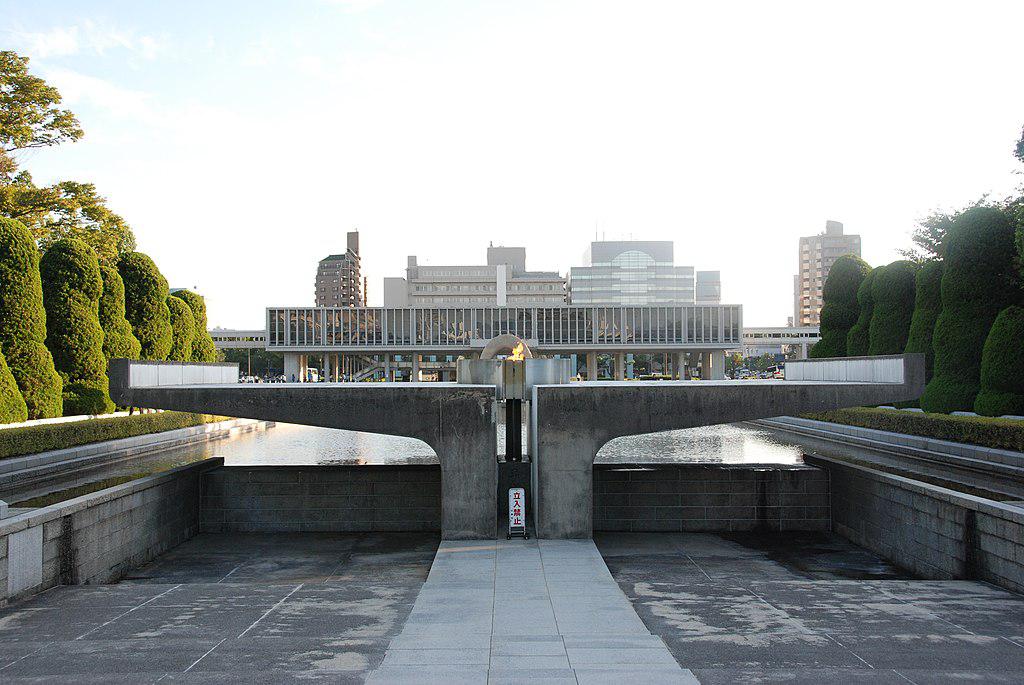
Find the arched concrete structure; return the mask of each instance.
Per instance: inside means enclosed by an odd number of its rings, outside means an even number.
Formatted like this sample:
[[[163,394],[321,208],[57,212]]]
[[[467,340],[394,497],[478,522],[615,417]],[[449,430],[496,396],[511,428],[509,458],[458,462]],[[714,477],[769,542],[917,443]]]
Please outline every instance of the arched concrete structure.
[[[416,438],[428,444],[438,455],[442,473],[442,534],[445,539],[494,539],[496,524],[496,432],[493,413],[495,387],[451,384],[365,383],[246,384],[218,382],[211,383],[189,375],[191,371],[217,370],[221,365],[180,364],[113,359],[110,364],[110,394],[117,404],[275,421]],[[153,371],[174,372],[165,374],[163,383]],[[230,375],[237,379],[237,365],[232,365]]]
[[[841,408],[903,401],[918,398],[925,388],[924,355],[915,354],[862,360],[810,360],[793,373],[805,381],[678,381],[577,383],[534,387],[532,407],[535,521],[539,538],[592,538],[593,466],[599,448],[616,437]],[[864,362],[883,369],[890,376],[876,375]]]
[[[480,359],[487,360],[495,358],[499,354],[510,354],[517,345],[522,344],[523,348],[523,353],[525,358],[533,358],[533,354],[526,342],[514,334],[506,333],[491,338],[480,354]]]

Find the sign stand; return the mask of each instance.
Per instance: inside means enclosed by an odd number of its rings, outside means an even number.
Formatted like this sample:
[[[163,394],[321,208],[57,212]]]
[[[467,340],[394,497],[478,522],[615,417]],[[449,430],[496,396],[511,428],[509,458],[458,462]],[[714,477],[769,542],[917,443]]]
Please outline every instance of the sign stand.
[[[507,539],[514,537],[521,537],[524,539],[530,539],[526,529],[526,511],[525,492],[524,488],[510,488],[508,491],[508,530]]]

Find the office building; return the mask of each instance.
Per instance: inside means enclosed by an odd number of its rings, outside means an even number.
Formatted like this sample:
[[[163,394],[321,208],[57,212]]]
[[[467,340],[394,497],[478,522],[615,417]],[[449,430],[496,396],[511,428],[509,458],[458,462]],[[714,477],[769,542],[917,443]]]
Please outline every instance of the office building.
[[[691,266],[675,266],[674,261],[674,247],[672,241],[596,241],[591,243],[583,258],[584,265],[570,268],[568,301],[573,304],[611,304],[634,305],[685,304],[718,304],[722,296],[719,271],[697,271]]]
[[[844,234],[842,222],[828,220],[826,224],[825,231],[817,235],[800,238],[799,255],[799,268],[794,284],[794,325],[799,326],[818,326],[820,322],[820,312],[822,305],[823,287],[831,267],[838,257],[849,254],[861,257],[861,239],[859,235]]]
[[[363,306],[365,301],[361,287],[359,245],[359,236],[358,231],[347,232],[347,248],[345,253],[330,255],[319,262],[315,281],[315,304],[319,307],[346,307]]]
[[[405,277],[384,278],[384,307],[488,306],[524,306],[565,304],[565,279],[557,272],[526,270],[526,251],[524,247],[492,247],[487,248],[487,259],[485,265],[420,265],[416,256],[409,256]]]

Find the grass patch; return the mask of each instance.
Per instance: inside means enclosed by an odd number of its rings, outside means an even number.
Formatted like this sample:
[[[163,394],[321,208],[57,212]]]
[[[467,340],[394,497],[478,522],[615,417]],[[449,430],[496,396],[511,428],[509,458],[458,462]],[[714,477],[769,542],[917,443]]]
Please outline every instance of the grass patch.
[[[0,430],[0,459],[8,458],[105,441],[163,432],[223,420],[224,417],[201,414],[174,412],[162,412],[122,417],[99,418],[73,422],[13,428]]]
[[[892,409],[866,408],[853,408],[804,414],[803,418],[873,429],[970,444],[986,447],[1016,451],[1024,451],[1024,421],[995,418],[911,412]]]

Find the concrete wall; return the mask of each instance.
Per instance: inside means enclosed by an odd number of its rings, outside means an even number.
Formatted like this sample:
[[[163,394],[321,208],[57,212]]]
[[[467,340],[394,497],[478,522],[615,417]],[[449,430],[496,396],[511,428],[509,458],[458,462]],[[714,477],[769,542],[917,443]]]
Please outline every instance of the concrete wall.
[[[41,591],[59,584],[86,584],[111,582],[121,578],[128,569],[142,564],[195,535],[199,529],[199,506],[201,474],[223,462],[219,459],[210,459],[2,520],[0,527],[0,600],[5,601]]]
[[[594,529],[598,531],[704,531],[711,532],[760,530],[781,531],[826,531],[830,529],[830,517],[828,473],[822,469],[804,466],[772,466],[757,470],[748,465],[726,466],[685,464],[632,466],[599,464],[594,466]]]
[[[831,480],[833,530],[843,536],[926,579],[974,579],[987,581],[1018,593],[1024,592],[1024,508],[967,495],[943,488],[849,464],[830,458],[815,456],[806,459],[829,470]]]
[[[223,467],[208,471],[204,474],[202,505],[202,531],[207,532],[274,532],[297,531],[337,532],[375,531],[441,531],[441,468],[436,465],[412,466],[361,466]]]

